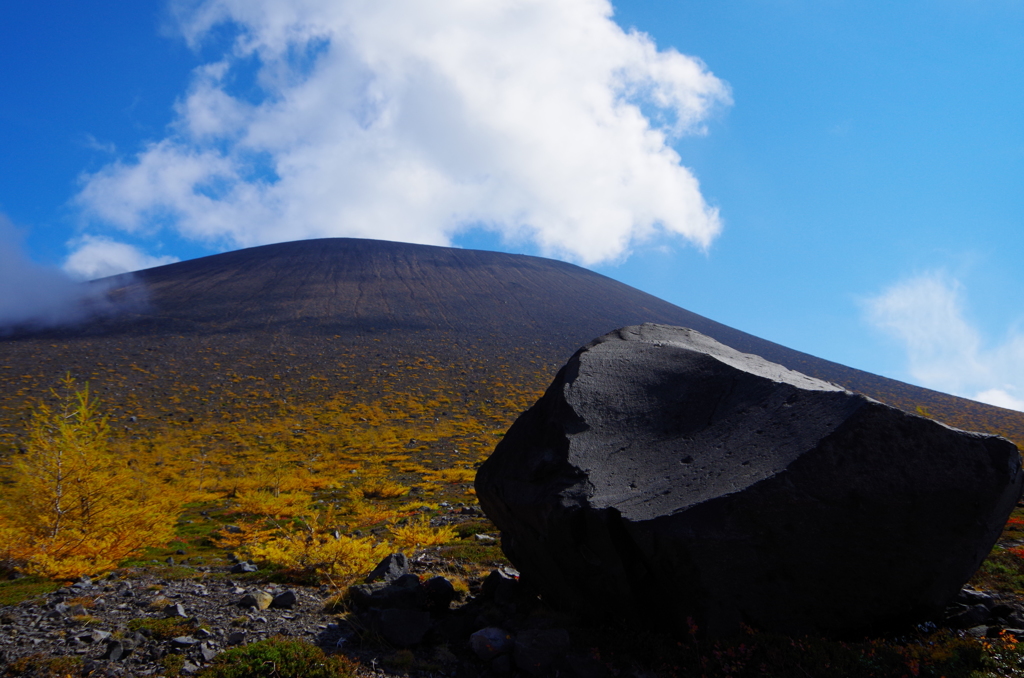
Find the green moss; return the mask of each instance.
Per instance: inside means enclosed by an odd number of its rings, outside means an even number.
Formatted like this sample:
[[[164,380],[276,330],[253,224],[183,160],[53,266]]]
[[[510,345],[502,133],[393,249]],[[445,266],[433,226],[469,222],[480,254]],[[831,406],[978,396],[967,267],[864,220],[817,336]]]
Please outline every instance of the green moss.
[[[171,618],[141,618],[130,620],[127,625],[129,631],[140,631],[145,628],[150,632],[153,638],[160,640],[165,640],[193,633],[198,628],[194,622],[181,618],[173,617]]]
[[[341,656],[327,656],[320,648],[304,641],[276,637],[228,650],[217,656],[212,665],[200,673],[200,678],[355,678],[357,666],[351,661]]]
[[[977,588],[1007,592],[1024,592],[1024,557],[1004,547],[997,545],[992,551],[969,582],[969,584]]]
[[[453,543],[441,547],[439,552],[440,556],[446,559],[459,561],[465,563],[477,564],[490,566],[511,565],[497,544],[482,544],[465,541],[460,543]]]
[[[75,678],[86,675],[83,668],[83,658],[75,656],[68,656],[48,657],[41,654],[36,654],[13,660],[0,675],[9,676],[30,676],[34,678]]]
[[[460,539],[466,539],[480,533],[497,532],[496,526],[488,520],[479,520],[470,522],[462,523],[455,526],[456,531]]]
[[[186,660],[185,656],[180,654],[168,654],[160,659],[160,665],[163,667],[165,676],[180,676]]]
[[[23,601],[43,596],[61,587],[63,583],[39,577],[22,577],[17,579],[0,582],[0,606],[15,605]]]

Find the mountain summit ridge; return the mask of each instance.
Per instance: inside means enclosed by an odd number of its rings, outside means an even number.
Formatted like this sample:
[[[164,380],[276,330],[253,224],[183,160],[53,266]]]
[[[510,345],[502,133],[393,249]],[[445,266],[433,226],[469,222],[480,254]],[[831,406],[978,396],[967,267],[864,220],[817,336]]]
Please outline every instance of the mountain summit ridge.
[[[405,355],[427,347],[440,354],[474,351],[556,366],[593,339],[619,327],[649,322],[690,327],[729,346],[919,414],[928,415],[957,427],[1001,434],[1024,441],[1024,414],[924,389],[818,358],[731,328],[602,275],[568,263],[533,256],[353,238],[328,238],[258,246],[171,264],[98,281],[116,297],[149,299],[145,307],[131,307],[117,316],[97,318],[73,327],[20,333],[0,339],[0,354],[14,371],[32,371],[17,365],[61,341],[71,353],[57,360],[67,369],[88,374],[97,351],[127,350],[141,342],[185,340],[207,344],[244,345],[257,354],[268,346],[288,346],[299,352],[307,342],[337,337],[350,346],[379,350],[381,343]],[[10,379],[4,388],[10,400],[15,385]]]

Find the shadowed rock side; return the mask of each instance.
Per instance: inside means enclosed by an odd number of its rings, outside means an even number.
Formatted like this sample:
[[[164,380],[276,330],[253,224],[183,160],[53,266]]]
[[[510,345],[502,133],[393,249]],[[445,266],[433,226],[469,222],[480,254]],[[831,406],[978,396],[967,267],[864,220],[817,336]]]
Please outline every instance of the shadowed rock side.
[[[784,632],[855,632],[895,627],[941,614],[987,555],[1021,494],[1023,476],[1017,447],[1005,439],[953,429],[731,349],[691,329],[645,324],[612,332],[583,348],[564,366],[541,400],[518,419],[477,474],[476,489],[482,508],[502,531],[506,555],[549,600],[574,610],[607,615],[610,611],[684,628],[688,616],[714,636],[738,631],[741,623]]]
[[[964,428],[996,432],[1024,441],[1024,414],[945,395],[839,365],[745,334],[578,266],[538,257],[360,239],[335,238],[268,245],[191,260],[100,281],[114,299],[148,298],[149,306],[67,329],[22,333],[0,339],[0,356],[17,369],[22,361],[32,371],[53,340],[70,346],[58,362],[75,372],[90,374],[92,357],[112,351],[137,352],[146,341],[162,341],[168,352],[189,352],[197,348],[252,353],[286,345],[298,355],[322,353],[318,340],[335,337],[349,345],[376,348],[375,339],[405,354],[429,349],[432,353],[478,351],[500,358],[514,354],[551,365],[559,365],[580,345],[620,326],[653,322],[691,327],[739,351],[760,355],[772,361],[912,411],[923,405],[933,417]],[[293,369],[304,369],[300,358]]]

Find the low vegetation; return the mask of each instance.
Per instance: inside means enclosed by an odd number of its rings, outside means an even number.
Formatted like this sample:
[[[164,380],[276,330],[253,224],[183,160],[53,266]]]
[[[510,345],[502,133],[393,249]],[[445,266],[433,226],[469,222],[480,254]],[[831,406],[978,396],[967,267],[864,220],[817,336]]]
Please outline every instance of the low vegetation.
[[[220,409],[186,426],[143,415],[148,422],[144,437],[128,426],[116,427],[101,409],[94,388],[67,375],[25,414],[24,434],[7,450],[0,472],[0,564],[8,570],[55,580],[102,574],[122,565],[136,565],[186,549],[194,559],[228,551],[236,558],[256,561],[298,581],[318,581],[341,587],[367,571],[386,554],[459,541],[454,529],[431,519],[455,505],[475,505],[472,486],[475,469],[516,414],[539,395],[539,389],[498,382],[481,404],[464,397],[458,404],[443,392],[435,364],[421,360],[408,364],[401,360],[387,378],[418,383],[414,393],[388,388],[367,399],[365,390],[339,393],[315,403],[266,402],[270,394],[250,391],[245,400],[234,399],[237,411],[226,417]],[[167,548],[176,537],[178,548]]]
[[[488,371],[490,382],[477,383],[470,368],[459,382],[436,360],[383,362],[376,375],[358,371],[361,387],[326,392],[312,374],[308,381],[320,398],[302,397],[264,375],[225,371],[226,383],[205,393],[184,385],[146,403],[125,397],[108,410],[95,393],[110,390],[103,373],[89,375],[89,384],[66,377],[16,419],[5,419],[0,474],[0,558],[4,569],[28,576],[0,582],[0,605],[11,605],[43,595],[71,577],[150,568],[166,580],[196,576],[195,569],[175,566],[168,559],[188,559],[190,565],[227,563],[226,556],[259,562],[258,580],[328,585],[342,590],[388,553],[433,547],[449,569],[441,571],[465,594],[469,581],[504,560],[496,541],[475,535],[494,533],[494,526],[478,515],[450,525],[439,519],[461,506],[476,506],[471,483],[476,469],[515,417],[538,397],[548,378],[543,371],[517,378]],[[588,632],[594,660],[617,671],[640,669],[660,675],[721,677],[762,676],[1024,676],[1024,653],[1011,635],[979,639],[957,632],[923,629],[913,636],[857,641],[786,637],[749,631],[740,638],[715,643],[667,637],[612,627]],[[199,675],[211,678],[242,676],[354,676],[358,665],[298,640],[275,638],[226,651]],[[1024,512],[1017,509],[999,544],[971,582],[979,587],[1024,596]],[[79,658],[33,656],[12,661],[3,675],[85,676]],[[128,626],[162,638],[194,632],[188,620],[146,618]],[[405,651],[388,656],[386,665],[398,671],[420,667],[423,659]],[[165,675],[177,674],[176,657],[169,657]]]
[[[276,637],[226,651],[217,657],[212,666],[200,672],[200,678],[351,678],[355,676],[357,664],[339,655],[327,656],[319,647],[303,642]]]

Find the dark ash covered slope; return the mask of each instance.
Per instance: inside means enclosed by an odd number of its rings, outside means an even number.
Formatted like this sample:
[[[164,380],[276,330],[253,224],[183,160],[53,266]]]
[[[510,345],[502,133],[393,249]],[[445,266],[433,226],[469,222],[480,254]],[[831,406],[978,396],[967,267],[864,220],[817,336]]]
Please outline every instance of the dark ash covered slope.
[[[116,295],[148,296],[148,307],[72,328],[14,335],[0,340],[0,359],[16,374],[37,372],[42,384],[67,369],[88,375],[97,356],[213,350],[258,355],[271,351],[288,351],[295,371],[311,356],[320,361],[330,354],[329,339],[368,354],[412,355],[425,350],[437,356],[473,353],[488,361],[533,365],[533,369],[553,369],[589,340],[622,326],[651,322],[691,327],[727,345],[906,409],[925,408],[932,416],[962,428],[997,432],[1024,441],[1024,415],[903,384],[807,355],[735,330],[583,268],[537,257],[369,240],[340,238],[300,241],[252,248],[164,266],[113,279]],[[12,401],[18,385],[9,381],[0,387],[0,397]]]

